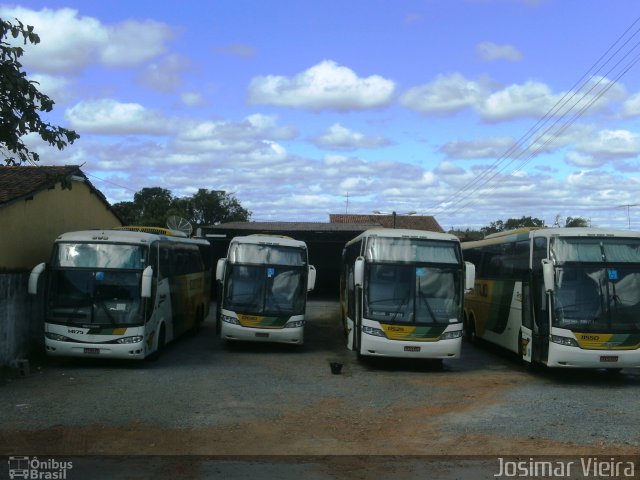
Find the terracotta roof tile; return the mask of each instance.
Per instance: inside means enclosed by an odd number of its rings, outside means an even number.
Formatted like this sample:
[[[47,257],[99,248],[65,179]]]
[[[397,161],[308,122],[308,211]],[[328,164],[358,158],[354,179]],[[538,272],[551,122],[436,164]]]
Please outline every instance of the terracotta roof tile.
[[[33,195],[39,191],[46,189],[54,185],[64,177],[75,174],[84,177],[78,166],[41,166],[36,167],[28,166],[0,166],[0,206],[7,203],[26,197]]]

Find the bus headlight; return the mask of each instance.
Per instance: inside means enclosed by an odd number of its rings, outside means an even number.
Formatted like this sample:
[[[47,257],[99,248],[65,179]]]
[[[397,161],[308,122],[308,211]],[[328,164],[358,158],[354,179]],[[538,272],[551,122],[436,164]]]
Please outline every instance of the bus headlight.
[[[240,325],[240,323],[238,319],[237,318],[225,315],[221,315],[221,317],[222,321],[227,323],[236,325]]]
[[[121,338],[116,341],[119,344],[132,344],[142,342],[143,338],[143,336],[130,336],[132,337],[127,337]]]
[[[305,323],[305,321],[303,320],[298,320],[294,321],[287,322],[287,323],[284,328],[295,328],[304,327]]]
[[[52,340],[59,341],[67,341],[70,339],[69,338],[62,335],[47,332],[45,335],[48,338]]]
[[[451,331],[445,332],[440,336],[440,340],[448,340],[452,339],[459,338],[462,336],[462,330],[454,330],[456,331]]]
[[[575,347],[579,347],[579,346],[576,340],[572,338],[555,335],[551,335],[551,341],[554,343],[566,346]]]
[[[369,335],[381,337],[386,337],[385,333],[380,329],[367,326],[362,326],[362,332]]]

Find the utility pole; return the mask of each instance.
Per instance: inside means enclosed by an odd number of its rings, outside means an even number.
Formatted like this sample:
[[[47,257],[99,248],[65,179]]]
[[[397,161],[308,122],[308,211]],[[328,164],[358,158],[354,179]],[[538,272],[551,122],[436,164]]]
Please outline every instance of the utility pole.
[[[628,228],[630,231],[630,207],[640,206],[640,204],[624,204],[616,207],[614,208],[627,208],[628,222]]]

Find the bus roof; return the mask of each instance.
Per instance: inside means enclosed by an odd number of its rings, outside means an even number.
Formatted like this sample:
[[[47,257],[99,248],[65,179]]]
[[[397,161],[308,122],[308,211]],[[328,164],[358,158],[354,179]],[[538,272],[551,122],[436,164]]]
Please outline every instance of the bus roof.
[[[415,238],[435,240],[439,240],[459,242],[459,238],[454,235],[446,233],[435,232],[422,230],[404,229],[380,228],[373,228],[365,231],[353,239],[346,243],[347,246],[364,238],[373,237],[400,238]]]
[[[302,241],[293,239],[285,236],[274,235],[254,234],[255,235],[241,236],[234,237],[231,241],[231,243],[257,244],[287,246],[307,249],[306,243]]]
[[[90,242],[113,243],[134,243],[149,244],[154,241],[162,240],[180,243],[189,243],[201,245],[209,245],[208,240],[190,238],[179,236],[164,235],[144,232],[119,229],[108,229],[98,230],[90,230],[67,232],[62,234],[57,237],[56,242]]]
[[[574,228],[553,227],[551,228],[539,228],[533,227],[501,232],[487,236],[486,239],[462,243],[462,248],[465,249],[484,246],[518,241],[541,237],[547,238],[560,236],[569,237],[627,237],[640,238],[640,232],[626,230],[584,227]]]

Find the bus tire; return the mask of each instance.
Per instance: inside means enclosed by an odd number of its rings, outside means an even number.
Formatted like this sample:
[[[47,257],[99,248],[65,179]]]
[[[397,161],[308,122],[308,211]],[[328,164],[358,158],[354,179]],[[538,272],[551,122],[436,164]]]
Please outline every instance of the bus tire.
[[[362,329],[360,324],[357,324],[354,328],[356,329],[354,333],[354,342],[355,346],[354,350],[356,351],[357,357],[360,361],[361,360],[363,355],[362,354],[361,350],[362,346]]]
[[[204,319],[204,308],[201,304],[201,306],[197,307],[195,316],[194,321],[193,332],[194,334],[198,332],[199,331],[201,326]]]
[[[161,353],[164,348],[165,344],[165,328],[163,323],[160,328],[158,337],[157,348],[153,353],[148,356],[149,360],[153,361],[157,361],[159,358]]]
[[[475,327],[475,320],[473,316],[470,316],[467,320],[463,325],[464,337],[466,341],[472,344],[477,343],[477,339]]]

